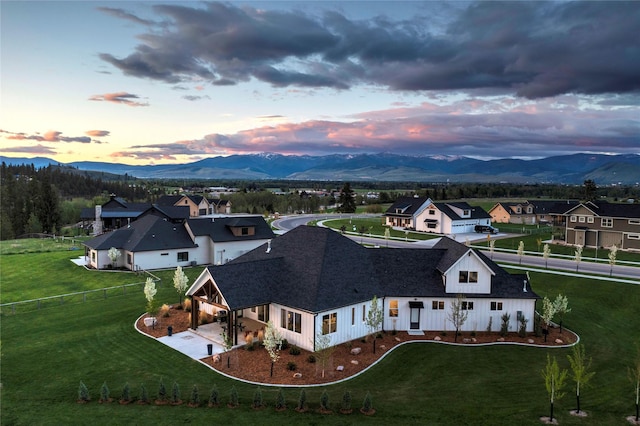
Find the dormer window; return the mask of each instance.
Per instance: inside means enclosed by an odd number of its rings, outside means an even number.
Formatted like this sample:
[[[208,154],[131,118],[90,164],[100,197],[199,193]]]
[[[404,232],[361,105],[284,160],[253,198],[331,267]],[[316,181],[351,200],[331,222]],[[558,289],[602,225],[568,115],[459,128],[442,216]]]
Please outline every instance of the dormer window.
[[[478,272],[476,271],[459,271],[459,283],[477,283],[478,281]]]

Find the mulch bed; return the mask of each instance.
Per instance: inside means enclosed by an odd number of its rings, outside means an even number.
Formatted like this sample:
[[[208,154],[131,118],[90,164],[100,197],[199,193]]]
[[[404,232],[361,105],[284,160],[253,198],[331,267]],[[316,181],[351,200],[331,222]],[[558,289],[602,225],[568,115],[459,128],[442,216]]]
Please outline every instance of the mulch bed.
[[[220,355],[220,362],[214,362],[214,356],[209,356],[200,360],[215,369],[228,375],[244,380],[268,384],[304,385],[328,383],[349,377],[362,371],[373,364],[383,355],[402,342],[411,341],[433,341],[438,339],[442,342],[453,343],[455,339],[454,332],[427,331],[424,336],[415,336],[402,332],[395,333],[390,332],[382,333],[376,340],[376,354],[373,353],[373,344],[371,338],[364,342],[356,340],[338,345],[334,348],[332,356],[323,369],[319,362],[311,363],[308,358],[313,353],[301,349],[299,355],[291,355],[288,349],[281,350],[279,360],[274,364],[273,376],[270,375],[271,361],[264,346],[254,344],[252,351],[243,346]],[[458,334],[457,343],[465,345],[476,345],[484,343],[493,343],[503,340],[507,343],[520,343],[528,345],[559,346],[571,344],[577,341],[577,335],[565,329],[561,333],[559,328],[551,328],[545,342],[544,336],[535,336],[532,332],[523,338],[512,332],[503,338],[496,332],[476,332],[473,336],[469,331]],[[155,329],[144,326],[143,318],[139,319],[137,326],[143,332],[157,338],[167,335],[167,326],[172,325],[174,334],[186,330],[190,327],[189,313],[180,309],[171,308],[168,317],[159,317]],[[358,355],[351,355],[351,350],[357,347],[362,348]],[[289,369],[291,363],[295,363],[295,369]],[[343,366],[342,371],[336,370],[339,366]]]

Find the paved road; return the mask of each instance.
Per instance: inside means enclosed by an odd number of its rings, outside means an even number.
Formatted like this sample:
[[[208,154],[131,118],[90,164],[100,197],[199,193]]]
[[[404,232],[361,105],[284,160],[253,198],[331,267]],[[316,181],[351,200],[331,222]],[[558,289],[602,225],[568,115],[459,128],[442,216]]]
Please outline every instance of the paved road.
[[[640,268],[631,266],[615,265],[612,270],[608,263],[598,263],[583,261],[578,264],[573,260],[565,259],[550,258],[546,261],[540,256],[525,255],[521,258],[516,254],[495,251],[492,255],[487,249],[484,253],[495,261],[530,266],[542,269],[546,268],[571,272],[576,272],[584,274],[591,274],[608,275],[612,272],[613,277],[627,278],[640,280]],[[326,220],[338,218],[359,217],[369,217],[366,215],[326,214],[328,215],[309,215],[289,216],[278,219],[273,224],[278,228],[286,231],[314,220]],[[348,235],[349,237],[362,244],[376,245],[381,247],[400,248],[424,248],[431,247],[437,240],[435,239],[417,242],[407,242],[399,240],[387,240],[357,235]],[[487,237],[473,233],[458,236],[458,241],[464,241],[468,238],[473,243],[485,242]]]

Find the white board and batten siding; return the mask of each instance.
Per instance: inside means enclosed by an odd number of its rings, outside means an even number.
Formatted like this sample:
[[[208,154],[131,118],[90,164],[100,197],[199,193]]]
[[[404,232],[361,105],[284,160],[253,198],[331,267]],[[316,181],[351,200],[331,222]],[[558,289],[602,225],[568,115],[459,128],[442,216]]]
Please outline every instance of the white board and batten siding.
[[[315,319],[315,327],[316,333],[321,333],[323,328],[323,316],[336,314],[336,328],[335,332],[328,333],[331,339],[331,346],[336,345],[360,338],[367,335],[371,332],[363,319],[363,311],[365,321],[371,306],[371,300],[368,301],[318,313]],[[313,331],[311,330],[310,339],[314,339]],[[381,307],[381,300],[377,302]]]
[[[422,302],[424,307],[420,310],[418,330],[431,331],[452,331],[456,329],[449,319],[453,303],[456,299],[452,297],[435,298],[387,297],[384,301],[384,330],[389,331],[395,330],[400,331],[410,330],[410,317],[411,309],[408,302]],[[527,332],[532,332],[534,327],[533,320],[535,309],[535,299],[470,298],[464,298],[465,302],[473,304],[473,308],[468,310],[468,316],[460,331],[486,331],[489,324],[489,318],[492,318],[492,331],[500,331],[502,315],[506,313],[510,314],[509,331],[517,332],[519,328],[518,311],[527,319]],[[393,316],[395,312],[397,305],[397,316]]]
[[[485,263],[480,260],[476,253],[470,250],[467,255],[462,256],[446,273],[446,293],[454,295],[470,293],[481,294],[490,294],[491,290],[491,282],[492,272]],[[477,282],[460,282],[460,271],[477,272]]]
[[[198,259],[200,255],[198,248],[191,248],[187,249],[181,248],[179,249],[174,249],[143,252],[136,252],[132,254],[133,260],[133,265],[136,271],[140,269],[146,270],[172,268],[176,268],[178,266],[186,267],[191,266],[192,262],[196,262],[196,264],[202,261],[202,259]],[[178,261],[178,254],[183,252],[188,252],[188,260],[184,261]]]

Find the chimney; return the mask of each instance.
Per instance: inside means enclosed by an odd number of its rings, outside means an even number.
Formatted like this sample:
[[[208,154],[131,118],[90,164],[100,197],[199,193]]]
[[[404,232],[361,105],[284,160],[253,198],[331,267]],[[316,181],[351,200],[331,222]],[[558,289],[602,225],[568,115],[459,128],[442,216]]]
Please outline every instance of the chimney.
[[[100,205],[96,205],[95,208],[95,218],[93,230],[93,235],[96,236],[102,234],[103,232],[101,216],[102,210],[102,206]]]

